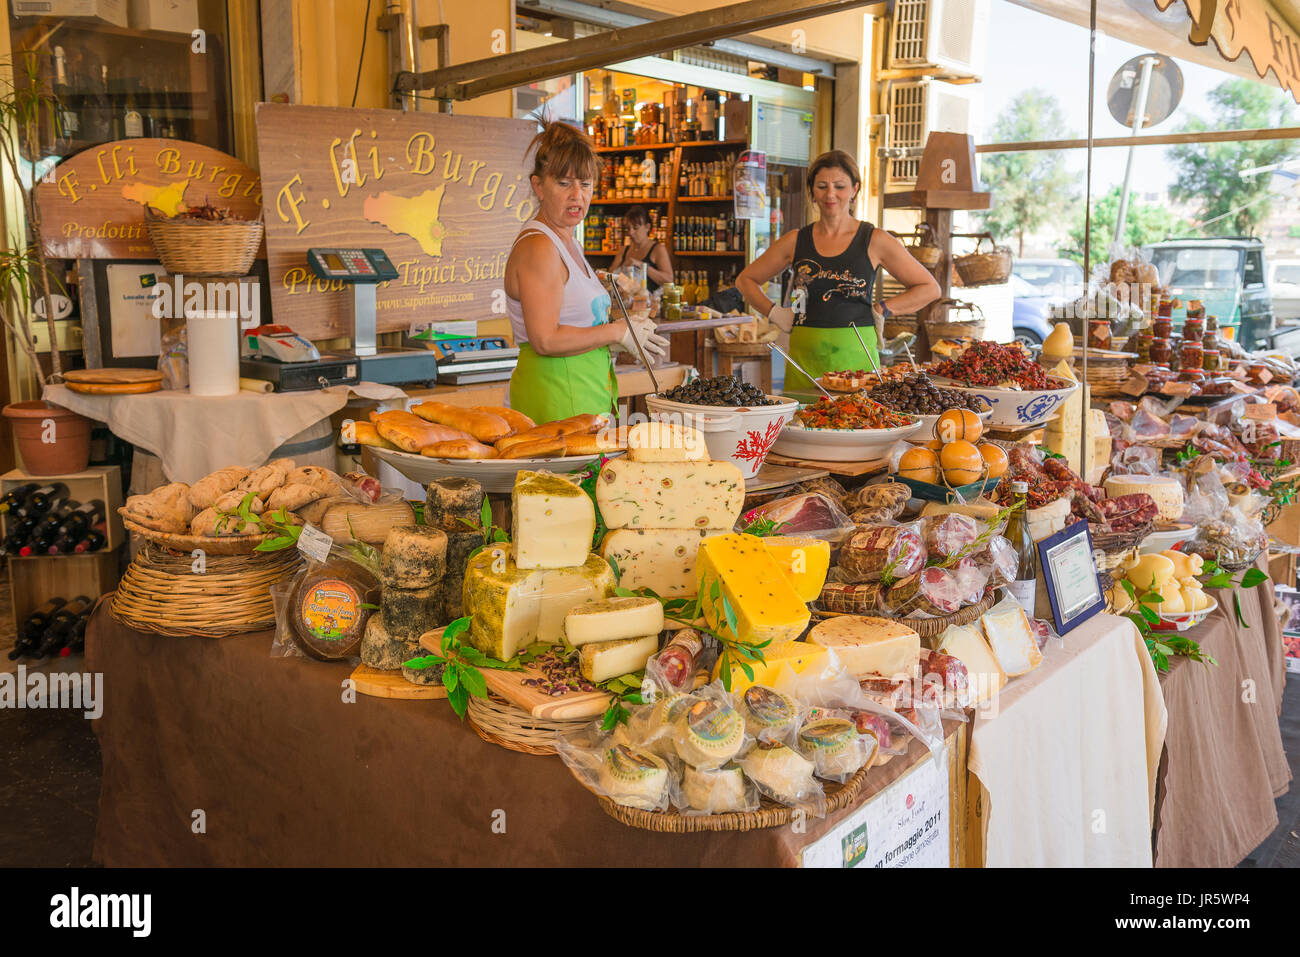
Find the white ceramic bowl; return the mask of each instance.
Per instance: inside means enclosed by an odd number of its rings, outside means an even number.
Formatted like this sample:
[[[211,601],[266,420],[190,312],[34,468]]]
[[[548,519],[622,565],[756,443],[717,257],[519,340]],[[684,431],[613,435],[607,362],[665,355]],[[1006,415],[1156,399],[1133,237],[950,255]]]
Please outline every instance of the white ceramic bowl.
[[[665,399],[656,394],[646,395],[645,401],[651,419],[674,422],[702,431],[711,458],[720,461],[730,461],[739,467],[745,479],[753,478],[759,471],[782,431],[799,407],[799,401],[773,395],[767,396],[779,404],[754,407],[731,407],[687,404]]]
[[[948,380],[940,380],[945,387],[981,397],[990,404],[992,411],[988,424],[992,427],[1015,428],[1032,428],[1043,424],[1054,414],[1060,405],[1078,389],[1078,383],[1069,383],[1065,387],[1049,390],[1016,390],[964,385]]]
[[[816,461],[853,462],[877,461],[886,458],[895,443],[915,435],[922,429],[923,422],[918,421],[905,426],[888,429],[867,429],[855,430],[811,428],[792,422],[785,427],[772,450],[785,456]]]
[[[1216,599],[1210,598],[1210,605],[1195,612],[1163,613],[1158,613],[1160,621],[1174,625],[1176,631],[1183,632],[1204,622],[1218,606]]]
[[[521,470],[543,470],[564,474],[574,472],[599,459],[601,455],[593,455],[522,459],[447,459],[433,458],[401,451],[372,448],[374,454],[409,479],[423,486],[437,478],[454,477],[472,478],[480,483],[486,492],[509,494],[513,489],[517,473]],[[603,454],[611,458],[622,455],[622,450]]]

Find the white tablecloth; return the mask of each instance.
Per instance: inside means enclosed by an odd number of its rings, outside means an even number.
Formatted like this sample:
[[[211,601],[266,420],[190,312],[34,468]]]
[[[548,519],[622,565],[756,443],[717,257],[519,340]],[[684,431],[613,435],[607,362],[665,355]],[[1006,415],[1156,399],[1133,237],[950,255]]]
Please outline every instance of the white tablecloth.
[[[1043,665],[1010,683],[999,696],[996,716],[977,715],[970,739],[969,768],[988,794],[983,826],[986,867],[1150,867],[1155,783],[1168,717],[1154,667],[1136,628],[1124,618],[1101,614],[1064,636],[1065,648],[1048,649]]]
[[[267,394],[242,391],[236,395],[219,397],[190,396],[189,392],[168,390],[138,395],[108,396],[76,394],[63,385],[46,386],[44,399],[107,425],[115,435],[158,456],[168,480],[192,483],[220,468],[234,465],[255,468],[265,463],[275,449],[300,432],[344,407],[350,394],[381,401],[405,398],[405,393],[395,387],[362,382],[355,386],[338,386],[322,390]]]

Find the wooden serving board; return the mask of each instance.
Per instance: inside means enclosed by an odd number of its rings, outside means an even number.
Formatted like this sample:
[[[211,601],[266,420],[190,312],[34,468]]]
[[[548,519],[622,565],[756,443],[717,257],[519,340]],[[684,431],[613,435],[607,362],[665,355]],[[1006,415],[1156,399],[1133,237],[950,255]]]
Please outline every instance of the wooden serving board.
[[[778,465],[807,469],[819,470],[833,474],[854,477],[879,474],[888,471],[888,460],[866,462],[819,461],[793,458],[769,452],[767,462]]]
[[[126,368],[76,369],[63,373],[65,383],[92,384],[139,384],[151,382],[162,382],[163,374],[157,370]]]
[[[523,684],[524,679],[542,677],[540,670],[526,666],[520,671],[506,671],[495,669],[480,669],[489,690],[535,717],[556,720],[572,720],[598,717],[608,709],[612,696],[605,692],[582,692],[553,697]],[[437,654],[441,652],[442,628],[421,635],[420,642],[425,649]]]
[[[412,683],[402,676],[401,671],[379,671],[361,663],[351,675],[356,691],[369,696],[396,699],[429,700],[444,699],[448,697],[447,689],[441,685],[421,685]]]
[[[69,390],[79,394],[98,395],[119,395],[142,394],[160,391],[162,387],[161,381],[150,381],[148,382],[108,384],[106,383],[67,382],[67,386]]]

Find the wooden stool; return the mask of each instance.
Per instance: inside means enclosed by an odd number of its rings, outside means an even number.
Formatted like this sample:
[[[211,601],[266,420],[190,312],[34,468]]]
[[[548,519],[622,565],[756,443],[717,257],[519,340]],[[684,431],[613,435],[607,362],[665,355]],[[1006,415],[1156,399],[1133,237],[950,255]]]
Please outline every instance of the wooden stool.
[[[766,394],[772,394],[772,352],[766,344],[758,343],[735,343],[719,342],[711,338],[705,343],[705,360],[704,367],[706,371],[713,368],[713,354],[717,357],[717,376],[733,375],[734,366],[745,361],[758,361],[760,369],[758,387]]]

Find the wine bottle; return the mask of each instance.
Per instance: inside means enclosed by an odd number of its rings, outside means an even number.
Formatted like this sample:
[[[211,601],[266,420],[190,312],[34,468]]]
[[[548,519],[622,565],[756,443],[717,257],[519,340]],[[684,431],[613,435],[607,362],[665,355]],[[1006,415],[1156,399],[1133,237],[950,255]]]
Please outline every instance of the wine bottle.
[[[29,541],[38,522],[33,518],[26,518],[11,522],[3,542],[2,550],[5,555],[11,555],[18,554],[20,549]]]
[[[73,538],[74,543],[82,538],[89,529],[103,518],[103,502],[99,500],[94,500],[70,510],[58,528],[59,535]]]
[[[1029,617],[1033,617],[1035,607],[1038,571],[1037,551],[1029,529],[1027,514],[1027,504],[1028,482],[1015,480],[1012,484],[1014,505],[1004,534],[1015,550],[1018,558],[1016,577],[1007,587]]]
[[[79,554],[95,552],[105,547],[107,542],[105,525],[101,523],[88,531],[83,539],[74,546],[74,551]]]
[[[67,603],[62,597],[55,597],[50,599],[37,609],[29,614],[24,620],[18,633],[30,639],[37,639],[49,626],[56,611]]]
[[[0,498],[0,514],[6,513],[23,505],[28,497],[40,487],[37,483],[26,483],[10,490]]]
[[[57,501],[67,496],[68,492],[67,486],[62,483],[52,483],[35,489],[28,497],[26,505],[34,514],[43,514],[49,511]]]
[[[23,557],[28,557],[34,554],[46,554],[51,545],[59,538],[59,527],[64,519],[79,503],[66,499],[38,521],[27,542],[19,548],[18,554]]]

